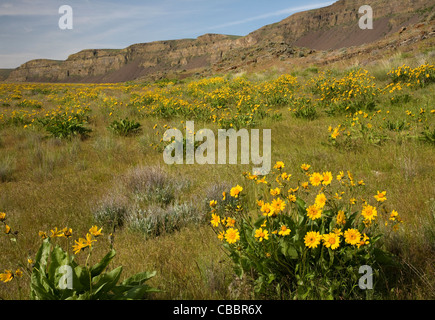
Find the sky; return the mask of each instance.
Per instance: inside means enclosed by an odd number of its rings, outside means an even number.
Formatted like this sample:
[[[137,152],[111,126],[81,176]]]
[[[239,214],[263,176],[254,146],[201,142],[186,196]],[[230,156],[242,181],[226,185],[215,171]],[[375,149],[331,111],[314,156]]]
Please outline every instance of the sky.
[[[194,38],[207,33],[215,33],[244,36],[267,24],[278,22],[294,13],[327,6],[335,2],[326,0],[271,0],[267,1],[245,0],[122,0],[0,0],[0,68],[15,68],[32,59],[46,59],[65,60],[70,55],[85,49],[121,49],[136,43],[189,38]],[[58,20],[64,21],[66,11],[59,12],[60,6],[68,5],[72,10],[72,29],[60,29]]]

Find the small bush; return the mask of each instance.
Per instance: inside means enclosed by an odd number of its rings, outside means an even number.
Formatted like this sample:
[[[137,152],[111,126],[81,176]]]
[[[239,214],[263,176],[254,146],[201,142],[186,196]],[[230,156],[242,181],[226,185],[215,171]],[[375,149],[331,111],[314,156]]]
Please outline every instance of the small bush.
[[[204,216],[190,203],[185,203],[181,204],[175,204],[164,208],[157,206],[151,206],[144,210],[143,209],[139,209],[130,213],[127,219],[128,228],[133,231],[137,231],[142,233],[148,237],[154,237],[169,233],[175,232],[188,225],[194,224],[198,224],[205,221]]]
[[[435,145],[435,128],[431,129],[429,128],[425,128],[425,129],[421,134],[420,139],[431,144]]]
[[[313,120],[317,118],[317,110],[315,106],[312,103],[310,99],[300,99],[295,102],[295,109],[293,109],[294,115],[296,118],[300,118],[309,120]]]
[[[114,193],[116,194],[109,194],[102,199],[96,209],[94,210],[93,215],[94,220],[99,224],[112,228],[121,227],[124,225],[126,216],[127,216],[129,208],[128,205],[128,199],[124,196]]]
[[[59,138],[70,138],[74,136],[80,136],[82,139],[87,138],[92,130],[86,127],[87,121],[87,117],[77,114],[60,113],[54,116],[49,116],[38,120],[41,125],[54,137]]]
[[[155,203],[165,205],[167,205],[173,202],[175,198],[175,192],[174,185],[166,173],[160,167],[137,167],[128,172],[127,174],[123,179],[124,185],[128,192],[132,194],[137,201],[148,203]]]
[[[256,293],[263,297],[276,297],[287,299],[346,299],[355,298],[360,299],[367,295],[367,291],[355,289],[359,284],[359,271],[361,266],[370,266],[373,270],[376,281],[375,285],[377,294],[386,289],[383,267],[399,267],[398,262],[392,254],[383,248],[383,226],[397,230],[402,222],[398,213],[388,208],[386,192],[379,192],[368,200],[357,200],[356,188],[361,188],[364,184],[356,180],[350,172],[340,172],[335,179],[331,172],[315,172],[306,164],[302,164],[300,178],[292,181],[284,169],[285,163],[278,161],[271,174],[262,178],[246,173],[245,177],[255,185],[260,186],[257,191],[257,215],[251,211],[246,191],[240,184],[228,191],[229,197],[235,202],[226,206],[222,214],[217,204],[210,205],[212,215],[211,224],[222,244],[234,263],[234,271],[240,278],[244,275],[252,277],[255,282]]]
[[[385,123],[385,128],[391,131],[395,131],[398,132],[402,131],[407,130],[411,127],[410,126],[406,121],[402,120],[396,120],[395,122],[388,120]]]

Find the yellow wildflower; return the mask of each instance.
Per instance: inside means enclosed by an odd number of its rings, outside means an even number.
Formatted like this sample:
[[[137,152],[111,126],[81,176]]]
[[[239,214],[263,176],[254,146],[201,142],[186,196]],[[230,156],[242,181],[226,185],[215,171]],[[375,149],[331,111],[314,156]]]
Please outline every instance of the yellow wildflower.
[[[328,234],[323,235],[324,246],[333,250],[334,250],[339,247],[340,241],[339,235],[336,233],[333,232]]]
[[[374,196],[375,199],[379,202],[383,202],[387,199],[386,196],[386,191],[381,192],[377,191],[377,195]]]
[[[102,228],[99,229],[99,231],[97,226],[93,226],[89,229],[89,233],[93,235],[94,237],[98,237],[98,236],[102,235]]]
[[[238,198],[239,194],[243,191],[243,187],[242,187],[238,185],[237,186],[231,189],[230,191],[230,195],[235,198]]]
[[[310,181],[313,186],[319,186],[321,183],[323,179],[323,175],[319,173],[316,172],[314,173],[310,176]]]
[[[315,205],[319,208],[323,208],[326,204],[327,199],[325,195],[323,194],[325,193],[321,193],[317,195],[315,201]]]
[[[323,175],[323,180],[322,184],[326,186],[327,185],[331,184],[331,183],[333,179],[332,173],[330,172],[324,172]]]
[[[238,230],[233,228],[228,228],[225,234],[225,237],[226,241],[230,244],[232,244],[236,242],[241,239],[240,238],[239,232]]]
[[[305,246],[307,246],[309,248],[315,248],[319,245],[321,240],[321,236],[319,233],[319,232],[314,231],[310,231],[305,235],[304,240]]]
[[[278,234],[282,236],[286,236],[290,234],[291,230],[288,228],[286,227],[288,226],[283,225],[278,233]]]
[[[377,215],[377,209],[374,207],[369,205],[365,205],[361,213],[363,215],[364,219],[370,221],[375,220],[375,219]]]
[[[283,162],[282,161],[278,161],[277,163],[276,161],[276,165],[275,163],[274,169],[280,170],[284,168],[285,166]]]
[[[255,231],[255,238],[259,239],[257,240],[261,242],[264,240],[262,239],[267,240],[269,239],[268,236],[268,231],[266,230],[262,230],[264,229],[260,228]]]
[[[213,227],[218,227],[218,225],[219,225],[221,221],[219,216],[215,214],[212,214],[212,218],[211,223]]]
[[[312,220],[313,220],[317,219],[321,217],[322,211],[319,207],[315,205],[311,205],[306,209],[307,213],[307,216]]]
[[[344,232],[345,242],[352,245],[356,245],[360,242],[361,238],[361,235],[359,231],[355,229],[349,229]]]
[[[346,216],[344,211],[340,210],[337,215],[336,220],[337,224],[340,225],[345,225],[346,221]]]
[[[2,272],[0,275],[0,281],[4,282],[5,283],[10,282],[14,277],[14,275],[12,271],[10,270],[5,270],[3,274]]]

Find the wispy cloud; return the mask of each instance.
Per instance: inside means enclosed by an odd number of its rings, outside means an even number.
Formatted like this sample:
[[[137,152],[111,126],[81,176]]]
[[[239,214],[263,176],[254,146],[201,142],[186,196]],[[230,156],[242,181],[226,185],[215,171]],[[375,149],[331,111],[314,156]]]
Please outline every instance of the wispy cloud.
[[[314,9],[327,6],[332,4],[336,1],[330,1],[321,3],[302,6],[286,8],[284,9],[247,18],[218,25],[207,28],[210,29],[218,29],[248,23],[254,21],[261,20],[273,17],[288,15],[298,12],[303,11]]]
[[[58,14],[59,3],[51,0],[47,1],[43,1],[37,0],[33,1],[19,0],[17,1],[9,1],[5,3],[0,4],[0,16],[10,16],[14,17],[19,16],[45,16],[54,15]]]

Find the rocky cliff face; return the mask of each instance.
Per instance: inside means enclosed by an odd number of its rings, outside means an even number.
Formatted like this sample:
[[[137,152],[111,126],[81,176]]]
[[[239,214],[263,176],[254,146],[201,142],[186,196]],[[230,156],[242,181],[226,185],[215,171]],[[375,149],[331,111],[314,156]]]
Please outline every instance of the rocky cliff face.
[[[119,82],[140,79],[154,80],[167,75],[172,72],[187,75],[212,68],[216,71],[234,68],[231,64],[254,64],[265,59],[282,59],[305,56],[312,51],[308,49],[324,50],[355,46],[377,41],[407,25],[424,20],[434,12],[433,0],[402,0],[398,1],[380,0],[340,0],[330,6],[295,14],[277,23],[263,27],[244,37],[240,37],[212,34],[207,34],[195,39],[160,41],[150,43],[136,44],[124,49],[112,49],[84,50],[70,56],[65,61],[39,60],[29,61],[11,72],[7,80],[12,81],[92,82]],[[361,5],[371,5],[374,13],[374,30],[361,30],[357,24],[361,15],[358,10]],[[297,49],[303,46],[307,49]]]
[[[260,43],[265,41],[282,42],[291,45],[319,50],[338,49],[345,47],[356,46],[376,41],[389,34],[396,32],[402,27],[411,23],[415,23],[426,17],[424,11],[434,10],[434,1],[422,0],[401,0],[397,1],[379,0],[341,0],[329,6],[322,8],[294,14],[278,23],[266,26],[255,31],[248,36],[253,38]],[[358,23],[363,14],[358,13],[359,8],[364,5],[370,5],[373,10],[374,21],[372,30],[361,30]]]

